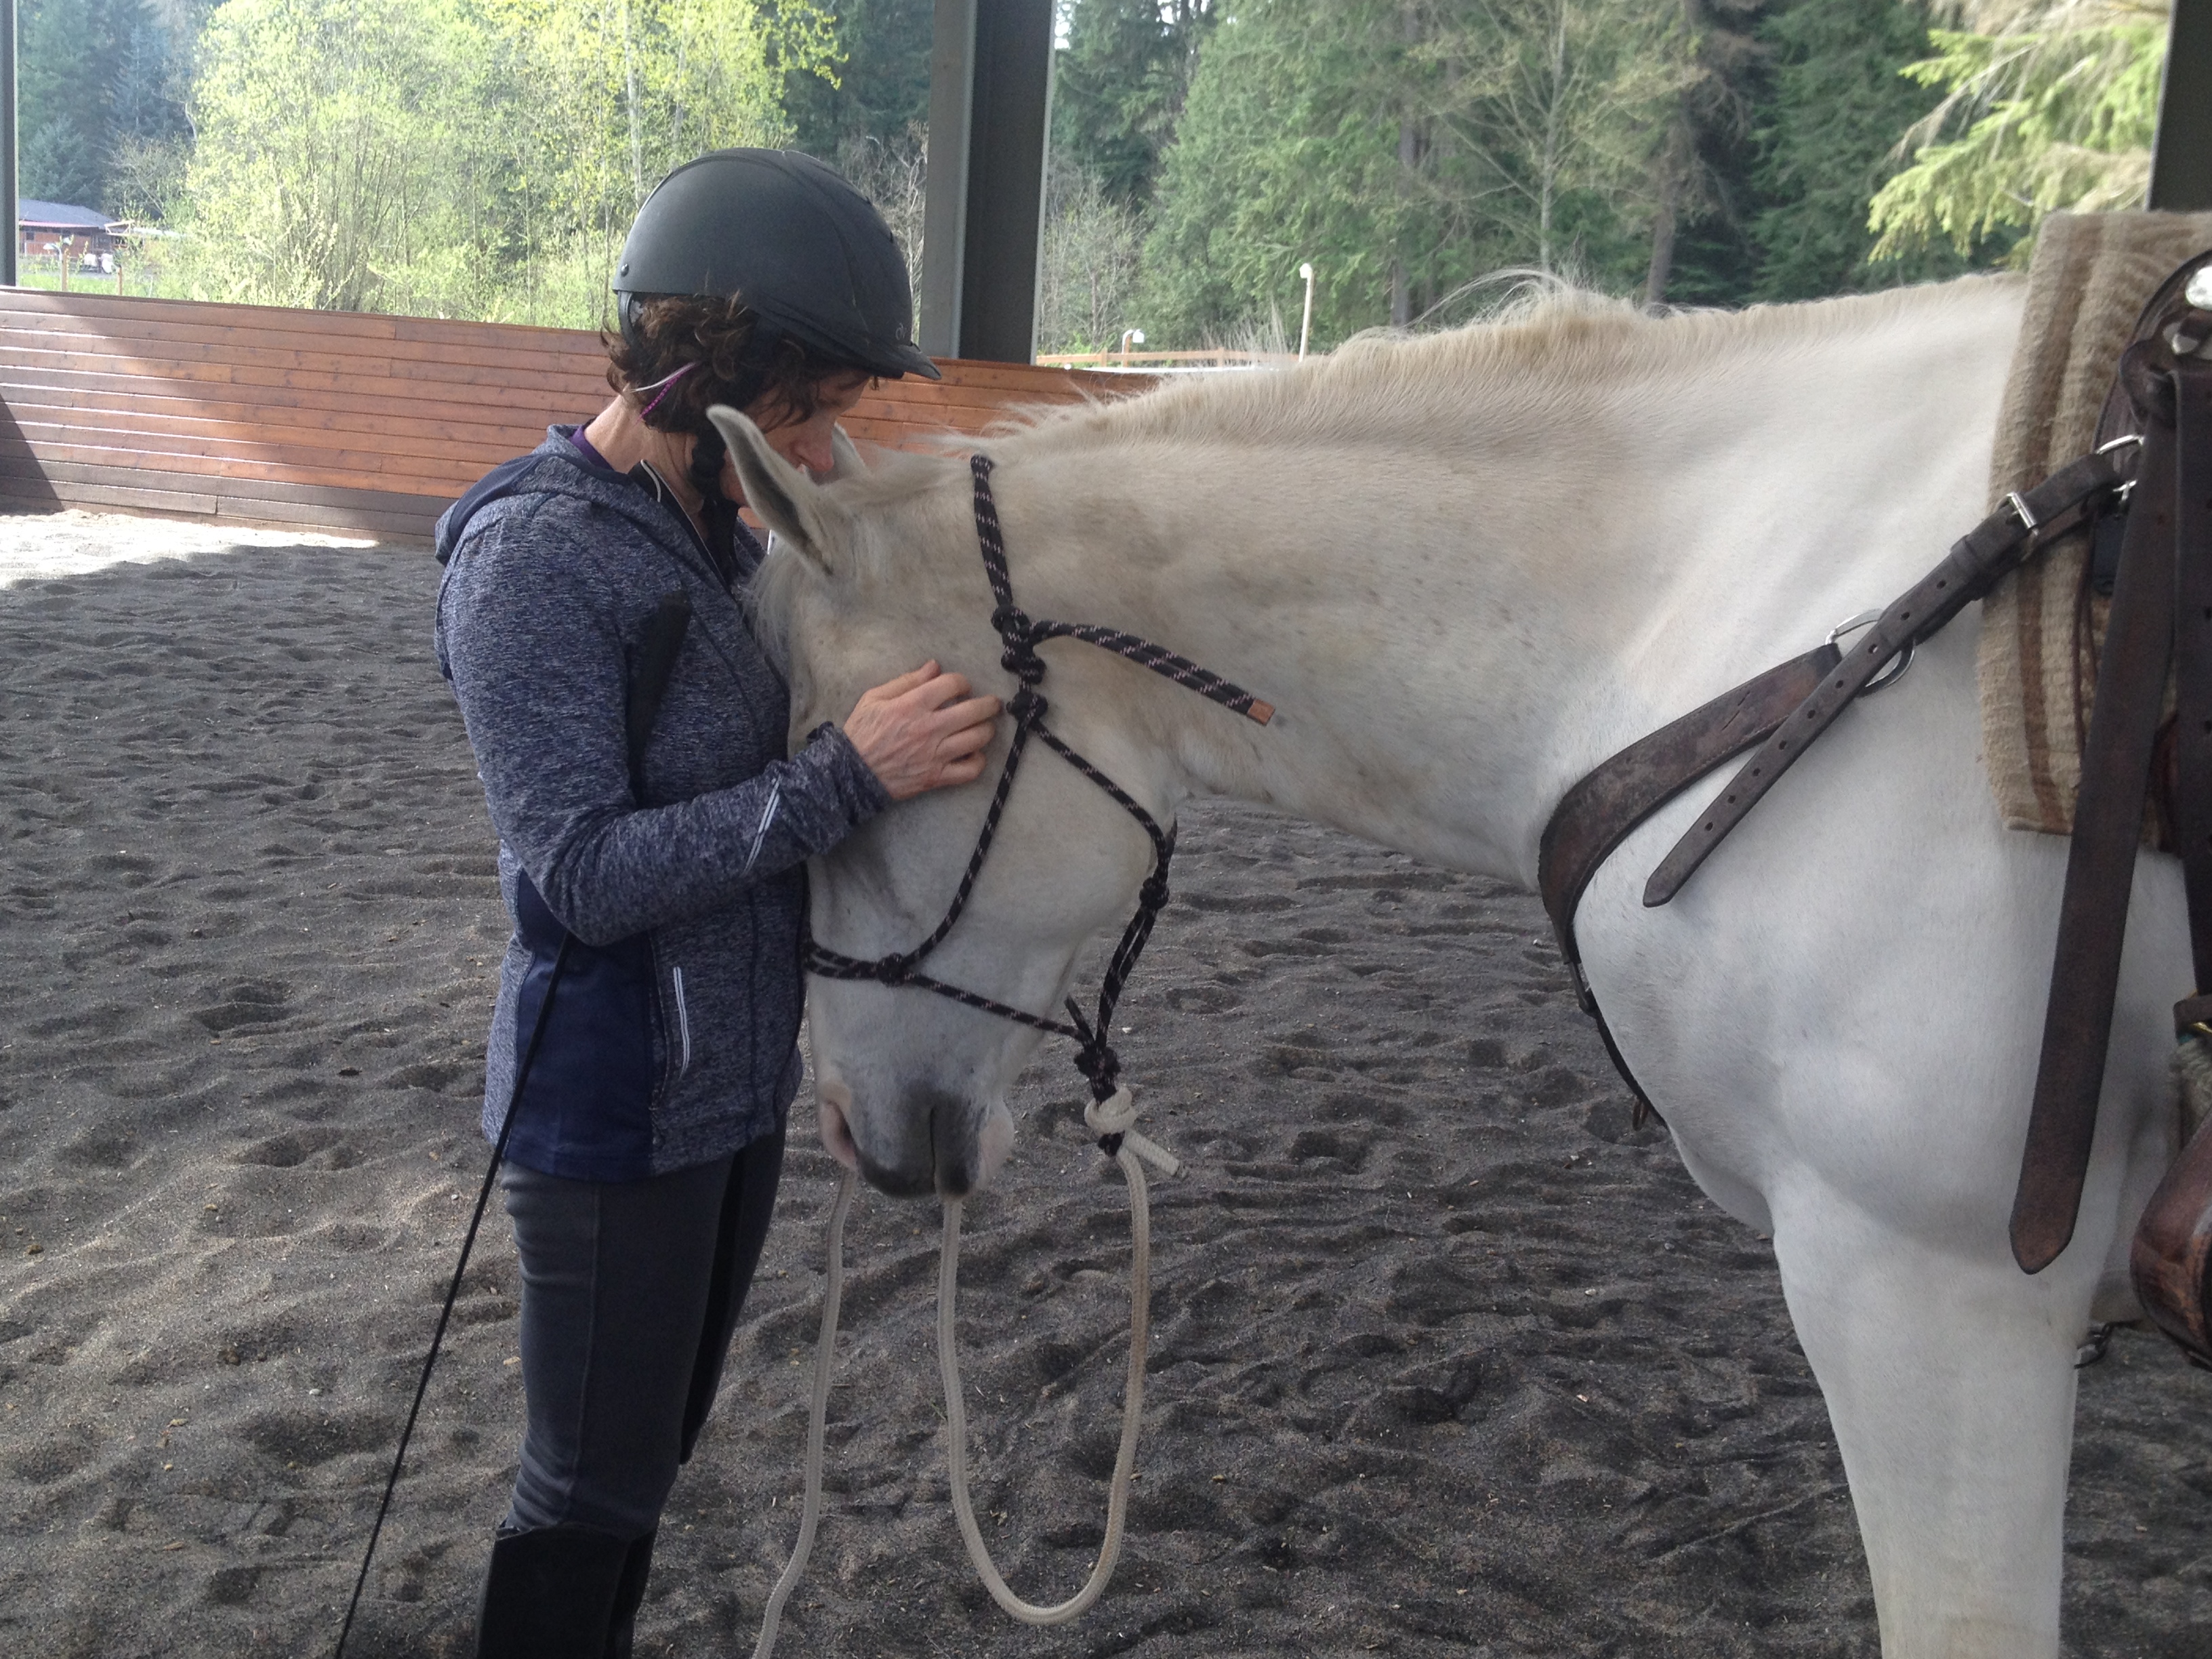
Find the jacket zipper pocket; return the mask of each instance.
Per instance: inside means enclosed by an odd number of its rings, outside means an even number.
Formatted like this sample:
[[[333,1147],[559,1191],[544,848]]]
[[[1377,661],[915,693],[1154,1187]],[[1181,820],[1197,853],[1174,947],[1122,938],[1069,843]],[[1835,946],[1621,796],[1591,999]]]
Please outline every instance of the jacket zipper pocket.
[[[678,1023],[680,1046],[679,1077],[687,1073],[691,1059],[691,1040],[684,990],[683,969],[678,965],[671,970]]]

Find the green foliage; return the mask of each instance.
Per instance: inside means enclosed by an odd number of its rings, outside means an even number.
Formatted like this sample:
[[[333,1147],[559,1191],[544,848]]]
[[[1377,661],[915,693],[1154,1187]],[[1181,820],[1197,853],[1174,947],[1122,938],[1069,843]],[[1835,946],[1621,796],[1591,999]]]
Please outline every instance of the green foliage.
[[[1668,141],[1658,162],[1656,204],[1646,276],[1647,300],[1693,305],[1737,304],[1747,297],[1755,262],[1750,239],[1752,137],[1754,112],[1771,89],[1770,56],[1756,35],[1768,0],[1684,0],[1691,39],[1691,77],[1680,95]]]
[[[1936,97],[1901,72],[1929,51],[1926,14],[1905,0],[1797,0],[1768,16],[1759,33],[1772,57],[1771,81],[1753,137],[1751,234],[1756,274],[1742,298],[1771,301],[1799,300],[1958,274],[1970,261],[1945,246],[1905,259],[1870,263],[1875,238],[1866,224],[1875,192],[1899,168],[1893,154],[1899,136],[1929,113]]]
[[[183,279],[206,298],[598,325],[605,322],[613,258],[637,204],[670,167],[708,148],[780,141],[787,135],[778,96],[784,64],[829,62],[835,44],[824,14],[787,0],[771,27],[748,0],[229,0],[211,15],[200,46],[194,106],[198,139],[179,204]]]
[[[1504,265],[1581,272],[1615,288],[1639,285],[1648,250],[1654,171],[1675,103],[1695,78],[1692,36],[1680,9],[1628,0],[1252,0],[1220,21],[1202,51],[1182,120],[1162,165],[1156,226],[1146,251],[1145,325],[1158,337],[1190,344],[1297,313],[1300,262],[1316,266],[1316,343],[1437,308],[1464,284]]]
[[[98,208],[113,214],[143,216],[148,208],[133,186],[149,150],[173,151],[185,135],[179,64],[168,34],[146,0],[25,0],[19,11],[19,188],[26,197]]]
[[[496,32],[513,106],[501,118],[510,246],[524,285],[513,297],[517,315],[533,321],[574,315],[533,281],[546,258],[597,261],[602,307],[621,239],[652,186],[672,167],[707,149],[735,145],[775,145],[790,137],[779,96],[789,72],[827,71],[836,51],[828,15],[799,0],[785,0],[771,19],[751,0],[479,0]],[[603,324],[604,310],[586,320]]]
[[[2057,210],[2094,211],[2141,204],[2146,191],[2166,36],[2163,5],[2056,0],[2052,4],[2020,8],[2000,32],[1934,31],[1934,56],[1906,67],[1909,78],[1947,94],[1936,110],[1906,136],[1916,147],[1912,164],[1884,185],[1871,203],[1869,223],[1879,237],[1872,257],[1883,259],[1944,244],[1966,254],[1981,240],[2004,231],[2031,231],[2045,214]]]
[[[839,52],[831,64],[802,57],[784,64],[783,101],[797,147],[834,164],[846,153],[865,153],[867,143],[912,149],[908,135],[917,127],[926,128],[929,110],[929,64],[933,27],[933,0],[836,0],[832,5]]]
[[[1389,241],[1388,198],[1372,186],[1395,166],[1395,126],[1364,94],[1364,55],[1357,48],[1370,5],[1308,6],[1297,0],[1259,0],[1222,21],[1201,53],[1182,121],[1162,164],[1157,222],[1146,246],[1142,316],[1152,343],[1196,345],[1258,317],[1282,314],[1298,302],[1297,264],[1310,258],[1320,268],[1316,323],[1322,339],[1340,338],[1373,320],[1374,296],[1388,277],[1382,254]]]
[[[2023,252],[2044,211],[2131,202],[2142,188],[2169,0],[1063,0],[1037,331],[1042,350],[1109,347],[1136,325],[1158,347],[1294,339],[1306,260],[1316,266],[1316,344],[1387,322],[1450,322],[1484,301],[1489,273],[1530,267],[1688,304],[1793,299],[1940,276]],[[875,201],[919,264],[933,0],[21,0],[22,189],[179,228],[166,272],[134,262],[132,283],[233,299],[602,325],[617,249],[639,200],[666,168],[714,144],[795,142],[836,163]]]
[[[1218,15],[1210,0],[1073,0],[1066,11],[1066,46],[1056,58],[1053,142],[1055,157],[1096,179],[1109,201],[1141,208],[1151,201],[1160,155],[1172,137],[1185,102],[1193,66]]]

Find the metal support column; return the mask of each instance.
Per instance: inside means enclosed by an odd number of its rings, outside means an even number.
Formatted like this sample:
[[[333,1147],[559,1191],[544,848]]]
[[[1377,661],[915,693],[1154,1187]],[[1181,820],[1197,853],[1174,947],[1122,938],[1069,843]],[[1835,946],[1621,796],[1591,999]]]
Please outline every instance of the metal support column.
[[[18,254],[21,240],[17,159],[18,115],[17,99],[17,0],[0,0],[0,215],[4,215],[6,228],[4,254],[0,254],[0,285],[15,286],[19,283]]]
[[[920,343],[932,356],[1026,363],[1033,357],[1053,52],[1053,0],[935,0]]]
[[[933,357],[960,356],[962,271],[965,242],[972,71],[977,0],[935,0],[930,75],[930,99],[918,345]]]
[[[2155,210],[2197,211],[2212,210],[2212,0],[2174,0],[2147,206]]]

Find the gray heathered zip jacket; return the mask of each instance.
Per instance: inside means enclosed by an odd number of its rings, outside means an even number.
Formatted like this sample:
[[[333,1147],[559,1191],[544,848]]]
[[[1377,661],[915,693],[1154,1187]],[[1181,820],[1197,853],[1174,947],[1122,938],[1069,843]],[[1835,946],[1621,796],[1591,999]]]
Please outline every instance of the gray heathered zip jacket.
[[[555,1176],[603,1181],[637,1179],[719,1158],[781,1127],[801,1075],[796,1041],[804,1001],[799,949],[805,904],[804,864],[889,803],[886,793],[840,731],[827,726],[787,760],[787,692],[682,513],[630,478],[592,465],[557,427],[533,454],[498,470],[440,520],[436,649],[459,700],[500,842],[499,877],[516,928],[505,956],[489,1042],[483,1125],[495,1138],[565,929],[575,938],[520,1107],[508,1157]],[[641,757],[642,798],[633,794],[625,719],[633,659],[655,606],[681,590],[693,613]],[[739,567],[760,556],[740,530]]]

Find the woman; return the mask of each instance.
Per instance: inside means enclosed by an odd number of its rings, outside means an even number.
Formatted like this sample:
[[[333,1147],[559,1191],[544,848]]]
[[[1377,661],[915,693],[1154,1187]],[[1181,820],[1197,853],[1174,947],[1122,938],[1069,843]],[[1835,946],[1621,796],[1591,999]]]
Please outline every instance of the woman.
[[[641,210],[622,256],[612,402],[582,428],[555,428],[537,452],[495,470],[441,520],[437,649],[460,703],[500,842],[500,877],[514,922],[489,1042],[483,1128],[495,1138],[513,1103],[505,1189],[522,1269],[520,1348],[529,1419],[512,1505],[495,1539],[479,1622],[479,1655],[585,1659],[629,1654],[660,1510],[705,1419],[770,1218],[788,1107],[799,1086],[804,864],[894,800],[978,777],[1000,705],[930,663],[864,696],[842,726],[823,726],[787,760],[787,692],[749,633],[739,595],[763,552],[737,516],[738,483],[705,412],[714,403],[744,408],[789,461],[829,472],[834,425],[876,377],[937,372],[909,341],[911,300],[902,258],[875,210],[830,169],[797,153],[732,149],[707,155],[670,175]]]

